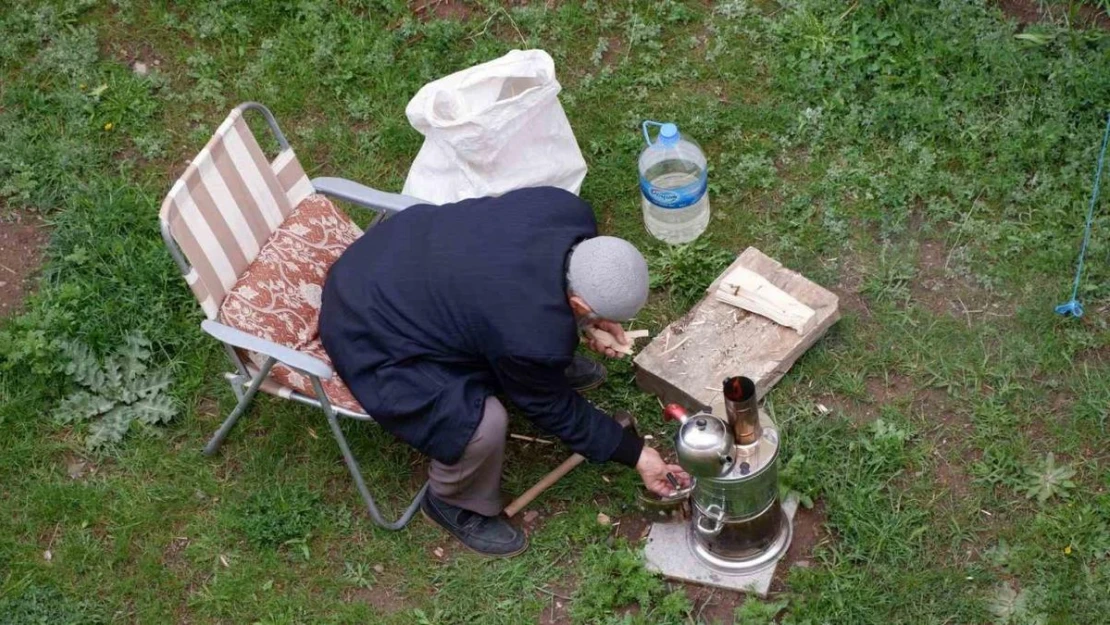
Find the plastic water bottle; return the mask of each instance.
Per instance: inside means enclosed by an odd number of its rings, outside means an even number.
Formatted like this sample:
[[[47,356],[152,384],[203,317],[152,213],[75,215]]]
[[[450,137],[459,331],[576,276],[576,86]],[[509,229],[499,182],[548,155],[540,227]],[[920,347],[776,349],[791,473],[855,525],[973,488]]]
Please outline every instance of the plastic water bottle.
[[[642,128],[648,147],[641,153],[638,164],[643,214],[646,229],[658,239],[670,244],[681,244],[693,241],[704,232],[709,222],[710,208],[707,190],[707,161],[698,144],[688,137],[680,134],[675,124],[644,121]],[[647,130],[650,125],[659,127],[658,137],[653,143]]]

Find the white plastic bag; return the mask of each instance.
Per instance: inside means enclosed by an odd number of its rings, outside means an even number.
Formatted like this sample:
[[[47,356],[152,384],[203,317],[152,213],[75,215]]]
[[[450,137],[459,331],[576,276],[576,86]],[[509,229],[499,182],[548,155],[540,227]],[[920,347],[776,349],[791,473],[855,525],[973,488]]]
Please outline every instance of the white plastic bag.
[[[514,50],[502,57],[455,73],[421,87],[405,109],[411,125],[426,138],[411,167],[402,193],[438,204],[485,196],[496,196],[515,189],[538,186],[556,186],[577,194],[586,174],[587,167],[565,114],[557,98],[562,86],[556,80],[553,58],[543,50]]]

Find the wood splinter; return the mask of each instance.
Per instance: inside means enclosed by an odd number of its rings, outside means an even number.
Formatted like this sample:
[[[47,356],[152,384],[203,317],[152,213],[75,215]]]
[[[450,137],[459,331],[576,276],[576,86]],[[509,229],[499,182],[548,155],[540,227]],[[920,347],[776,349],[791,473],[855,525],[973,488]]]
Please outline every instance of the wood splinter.
[[[651,334],[646,330],[633,330],[625,332],[625,336],[629,343],[624,344],[620,343],[611,333],[596,327],[590,327],[585,330],[590,337],[596,340],[606,347],[612,349],[622,355],[630,355],[633,350],[635,340],[645,338]]]

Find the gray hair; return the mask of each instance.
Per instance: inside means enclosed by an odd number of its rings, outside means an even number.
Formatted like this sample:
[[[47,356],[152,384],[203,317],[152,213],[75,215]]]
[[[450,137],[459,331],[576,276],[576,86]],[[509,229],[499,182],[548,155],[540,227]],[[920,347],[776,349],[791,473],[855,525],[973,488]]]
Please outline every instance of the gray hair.
[[[573,294],[581,297],[600,318],[613,321],[627,321],[632,319],[646,303],[649,292],[648,266],[640,252],[629,242],[619,238],[608,236],[599,236],[582,241],[571,251],[567,272],[568,289]]]

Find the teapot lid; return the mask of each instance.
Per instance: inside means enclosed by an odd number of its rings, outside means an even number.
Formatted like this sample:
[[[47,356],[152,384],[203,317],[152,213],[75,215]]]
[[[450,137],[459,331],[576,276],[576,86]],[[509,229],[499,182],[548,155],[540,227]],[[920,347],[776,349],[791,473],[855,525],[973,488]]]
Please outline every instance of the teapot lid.
[[[704,413],[691,416],[679,431],[680,444],[691,450],[712,450],[719,449],[723,440],[730,436],[725,423],[717,418]]]

